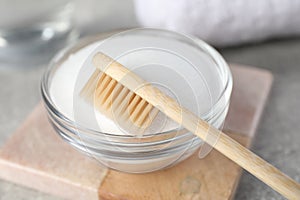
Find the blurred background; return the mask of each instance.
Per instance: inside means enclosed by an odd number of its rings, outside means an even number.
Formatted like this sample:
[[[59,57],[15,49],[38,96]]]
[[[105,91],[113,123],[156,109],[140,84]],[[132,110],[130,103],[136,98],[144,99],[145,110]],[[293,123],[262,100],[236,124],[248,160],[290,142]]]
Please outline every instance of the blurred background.
[[[106,32],[137,27],[155,27],[173,30],[193,35],[202,39],[217,48],[229,63],[236,63],[250,65],[270,70],[274,75],[274,85],[259,130],[258,138],[255,139],[253,150],[258,154],[300,183],[300,135],[298,131],[300,127],[300,109],[299,105],[300,89],[300,0],[266,0],[262,1],[238,0],[227,1],[215,0],[208,1],[200,0],[154,0],[150,1],[138,0],[50,0],[0,0],[0,146],[18,126],[26,116],[40,100],[40,91],[39,86],[41,77],[51,58],[61,49],[83,37]],[[237,192],[236,199],[281,199],[280,195],[273,191],[248,173],[244,172]],[[0,180],[0,199],[57,199],[57,198]]]

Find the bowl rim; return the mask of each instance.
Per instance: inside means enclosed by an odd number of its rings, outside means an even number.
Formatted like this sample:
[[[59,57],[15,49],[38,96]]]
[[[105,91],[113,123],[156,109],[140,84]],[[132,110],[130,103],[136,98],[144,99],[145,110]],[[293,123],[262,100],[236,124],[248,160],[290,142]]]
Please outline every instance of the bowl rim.
[[[102,33],[82,38],[81,39],[70,44],[65,48],[59,51],[53,58],[48,65],[42,77],[40,86],[42,99],[46,108],[48,112],[50,111],[59,118],[69,125],[90,133],[96,136],[100,134],[103,136],[113,137],[126,139],[127,138],[137,138],[133,135],[116,134],[104,132],[80,125],[71,119],[61,112],[59,110],[55,105],[50,96],[49,91],[48,83],[52,70],[55,69],[67,59],[69,55],[78,51],[82,48],[87,46],[93,43],[97,40],[103,40],[110,36],[125,31],[121,29],[116,31]],[[223,72],[226,77],[225,83],[223,88],[215,102],[206,113],[202,114],[202,119],[207,120],[214,117],[212,114],[210,118],[203,117],[209,115],[219,105],[222,98],[226,92],[231,95],[233,83],[232,76],[230,69],[223,57],[211,46],[202,40],[185,34],[172,31],[168,30],[152,28],[133,28],[135,29],[124,30],[127,31],[142,30],[157,31],[162,31],[166,33],[173,34],[186,37],[194,42],[197,46],[199,48],[210,57],[213,61]],[[169,130],[141,136],[140,138],[154,137],[182,131],[185,129],[181,127]],[[224,104],[227,104],[230,100],[229,96],[228,101]],[[188,135],[187,129],[185,134]]]

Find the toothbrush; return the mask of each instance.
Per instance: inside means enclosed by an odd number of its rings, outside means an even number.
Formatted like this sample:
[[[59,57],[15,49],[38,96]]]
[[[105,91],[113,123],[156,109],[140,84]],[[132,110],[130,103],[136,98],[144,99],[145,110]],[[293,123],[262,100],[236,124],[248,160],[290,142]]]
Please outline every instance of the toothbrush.
[[[288,199],[300,199],[300,184],[295,181],[261,158],[225,134],[197,116],[190,111],[180,106],[175,100],[142,79],[122,65],[105,54],[98,52],[93,56],[92,63],[97,69],[82,90],[80,95],[89,102],[93,102],[95,107],[100,111],[119,123],[124,129],[134,131],[139,134],[143,133],[147,127],[151,124],[156,115],[160,111],[192,133],[196,135],[221,153],[255,176]],[[214,141],[205,139],[212,137],[217,139]]]

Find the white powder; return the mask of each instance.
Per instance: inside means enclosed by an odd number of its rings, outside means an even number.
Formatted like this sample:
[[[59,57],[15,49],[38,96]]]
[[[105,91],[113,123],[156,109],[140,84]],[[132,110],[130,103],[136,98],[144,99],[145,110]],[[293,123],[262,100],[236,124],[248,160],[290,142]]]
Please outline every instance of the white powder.
[[[52,79],[50,90],[51,97],[58,110],[69,118],[87,127],[99,130],[103,132],[115,134],[125,134],[113,121],[96,111],[95,116],[97,120],[97,125],[90,123],[92,118],[91,113],[86,111],[86,104],[76,93],[74,89],[78,84],[77,80],[78,75],[84,71],[84,61],[96,50],[101,51],[114,58],[116,58],[124,52],[129,52],[127,55],[117,59],[122,64],[132,70],[146,80],[157,86],[161,89],[177,98],[181,104],[199,115],[206,113],[215,102],[219,94],[222,87],[222,83],[218,81],[219,72],[215,69],[213,60],[205,54],[200,52],[194,47],[180,41],[172,40],[168,38],[160,38],[150,35],[146,36],[132,35],[124,37],[116,37],[104,42],[100,41],[90,45],[69,56],[56,71]],[[171,130],[180,126],[164,116],[160,114],[147,133],[151,133]],[[193,67],[187,62],[174,54],[178,54],[189,60],[194,66]],[[76,117],[75,117],[73,105],[76,105]],[[171,53],[161,49],[167,49],[172,50]],[[78,105],[82,105],[82,109],[77,109]],[[149,47],[159,47],[160,49],[155,49]],[[148,47],[141,50],[140,47]],[[138,50],[131,50],[140,48]]]

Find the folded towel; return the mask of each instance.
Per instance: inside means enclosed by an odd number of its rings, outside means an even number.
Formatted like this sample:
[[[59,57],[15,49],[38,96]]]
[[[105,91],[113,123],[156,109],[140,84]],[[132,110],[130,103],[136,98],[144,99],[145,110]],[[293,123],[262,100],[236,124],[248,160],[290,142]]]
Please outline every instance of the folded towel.
[[[247,42],[258,41],[271,38],[295,35],[300,35],[300,0],[263,0],[259,1],[247,0],[232,0],[228,1],[220,0],[155,0],[148,1],[142,0],[135,0],[135,7],[137,18],[142,26],[151,27],[163,28],[177,31],[194,35],[216,46],[226,46],[235,45]]]

